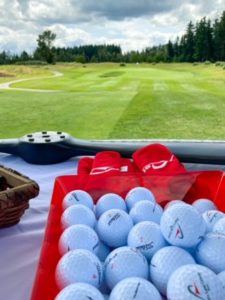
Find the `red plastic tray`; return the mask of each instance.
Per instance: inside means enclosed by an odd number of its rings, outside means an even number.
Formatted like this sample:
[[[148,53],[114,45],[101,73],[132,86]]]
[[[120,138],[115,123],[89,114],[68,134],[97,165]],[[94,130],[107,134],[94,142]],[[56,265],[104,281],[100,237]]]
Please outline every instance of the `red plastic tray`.
[[[155,195],[158,203],[163,206],[170,201],[176,199],[182,199],[186,202],[190,203],[199,198],[208,198],[214,201],[214,202],[221,211],[225,212],[225,179],[223,171],[204,171],[200,172],[190,172],[178,175],[152,176],[123,175],[106,177],[101,179],[101,188],[95,189],[95,181],[92,182],[92,188],[86,190],[96,199],[103,194],[109,192],[115,192],[123,196],[132,188],[138,186],[143,186],[149,188]],[[31,298],[31,300],[53,300],[59,291],[56,285],[55,278],[55,269],[60,257],[58,250],[58,241],[62,232],[60,224],[60,220],[62,212],[61,204],[64,197],[67,193],[75,189],[84,189],[87,179],[83,174],[83,176],[64,176],[56,178],[52,199],[45,236],[43,243],[42,249]]]

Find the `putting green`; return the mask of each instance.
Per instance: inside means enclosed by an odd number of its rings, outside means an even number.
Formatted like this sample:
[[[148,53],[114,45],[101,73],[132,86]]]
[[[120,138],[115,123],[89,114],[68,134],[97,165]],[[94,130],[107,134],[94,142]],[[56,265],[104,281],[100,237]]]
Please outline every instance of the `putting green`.
[[[42,93],[35,91],[0,90],[0,138],[18,137],[29,132],[44,130],[56,130],[65,131],[79,138],[103,139],[112,138],[179,138],[210,139],[225,139],[224,129],[225,125],[224,113],[225,109],[225,70],[214,65],[170,64],[161,64],[153,65],[149,64],[129,65],[122,67],[117,64],[92,64],[83,66],[79,64],[58,64],[51,67],[39,67],[5,66],[0,67],[0,74],[10,74],[10,76],[0,77],[0,83],[4,82],[30,78],[30,80],[12,84],[12,88],[21,88],[54,91],[50,93],[46,92]],[[63,77],[43,78],[51,75],[54,70],[63,73]]]

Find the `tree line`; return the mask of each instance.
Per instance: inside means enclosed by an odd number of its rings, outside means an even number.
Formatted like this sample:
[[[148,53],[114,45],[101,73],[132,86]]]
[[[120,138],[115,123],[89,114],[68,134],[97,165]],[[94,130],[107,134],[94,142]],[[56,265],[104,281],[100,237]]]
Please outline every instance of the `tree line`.
[[[188,62],[219,61],[225,61],[225,10],[221,16],[213,21],[204,17],[194,25],[191,20],[187,26],[184,34],[173,42],[169,40],[167,44],[150,47],[148,47],[141,51],[130,51],[126,53],[122,53],[121,47],[113,44],[109,45],[89,45],[69,47],[54,47],[54,42],[56,35],[52,32],[48,30],[39,35],[37,41],[37,47],[33,53],[29,54],[24,50],[20,55],[14,54],[4,51],[0,54],[0,64],[11,64],[20,63],[24,64],[66,62],[92,63],[103,62],[123,62],[127,63],[146,62],[152,63],[157,62]]]

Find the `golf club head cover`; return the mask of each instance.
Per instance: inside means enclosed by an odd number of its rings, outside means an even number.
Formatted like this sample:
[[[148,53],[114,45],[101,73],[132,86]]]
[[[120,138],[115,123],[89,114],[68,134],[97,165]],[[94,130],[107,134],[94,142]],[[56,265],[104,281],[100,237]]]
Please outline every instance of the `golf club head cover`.
[[[144,147],[134,152],[132,156],[134,162],[139,169],[143,174],[154,175],[162,173],[171,173],[169,174],[176,173],[181,173],[186,172],[185,168],[176,157],[168,148],[161,144],[152,144]]]
[[[134,167],[133,162],[129,159],[122,158],[118,152],[114,151],[103,151],[98,153],[97,153],[93,161],[92,168],[89,175],[87,179],[87,184],[86,182],[85,190],[90,193],[95,201],[104,194],[109,192],[121,194],[126,192],[129,188],[132,181],[127,180],[126,184],[126,179],[120,180],[120,179],[130,175],[134,180],[136,182],[135,168]]]

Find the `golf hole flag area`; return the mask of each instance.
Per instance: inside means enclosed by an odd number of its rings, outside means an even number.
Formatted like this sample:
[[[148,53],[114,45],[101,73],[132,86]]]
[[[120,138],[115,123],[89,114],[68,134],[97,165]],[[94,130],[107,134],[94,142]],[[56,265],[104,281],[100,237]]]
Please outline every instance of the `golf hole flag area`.
[[[31,299],[35,300],[70,299],[67,294],[80,295],[81,300],[84,295],[98,299],[130,299],[132,293],[136,293],[136,299],[168,299],[174,300],[185,299],[195,299],[196,295],[205,299],[224,299],[224,279],[219,279],[219,275],[225,267],[225,262],[221,250],[220,245],[224,243],[224,236],[221,232],[221,224],[214,232],[212,223],[224,219],[225,205],[224,201],[225,189],[224,173],[220,171],[190,171],[178,174],[152,175],[125,174],[106,176],[101,176],[101,185],[98,176],[94,180],[94,175],[80,174],[73,176],[62,176],[57,178],[54,188],[47,227]],[[79,231],[83,233],[83,237],[88,235],[88,241],[74,250],[70,238],[71,229],[74,236],[79,236]],[[152,233],[152,242],[143,247],[144,234],[142,230],[146,225]],[[138,200],[139,195],[134,192],[140,188],[148,192],[144,196],[145,201]],[[192,205],[196,200],[205,198],[212,201],[203,204],[199,203]],[[113,194],[117,194],[113,210],[111,205],[113,201],[107,201]],[[82,220],[82,210],[88,211],[89,217]],[[115,230],[116,226],[109,234],[108,229],[112,224],[120,227]],[[160,260],[167,266],[163,274]],[[68,288],[62,292],[64,288],[74,281],[75,285]],[[104,251],[98,251],[100,244],[104,244]],[[78,294],[72,290],[75,286],[80,289]],[[150,222],[149,215],[149,209],[153,206]],[[145,212],[141,211],[141,205],[148,214],[147,220]],[[195,226],[195,230],[190,233],[191,226]],[[88,196],[79,196],[87,191]],[[84,262],[86,268],[79,269]],[[82,281],[84,285],[77,284],[76,281]],[[77,238],[77,243],[82,243],[81,239]],[[163,256],[157,261],[161,251]],[[203,255],[206,250],[209,255]],[[74,213],[78,208],[79,214]],[[99,237],[101,243],[96,242]],[[115,239],[117,233],[120,237]],[[188,287],[186,293],[185,283]],[[72,265],[67,265],[69,260]],[[137,286],[143,287],[138,290]]]
[[[8,75],[8,77],[0,77],[0,83],[23,79],[23,81],[10,85],[11,89],[1,89],[0,103],[1,107],[0,115],[1,125],[0,133],[2,138],[12,138],[25,135],[26,133],[46,130],[57,131],[63,131],[79,138],[89,139],[158,138],[189,139],[224,139],[223,129],[225,125],[224,111],[225,107],[225,87],[224,82],[225,70],[213,64],[207,65],[201,64],[197,65],[187,64],[128,64],[122,67],[118,64],[89,64],[83,65],[75,64],[57,64],[51,67],[36,67],[4,66],[0,67],[0,72]],[[55,72],[61,73],[60,77],[54,77]]]

